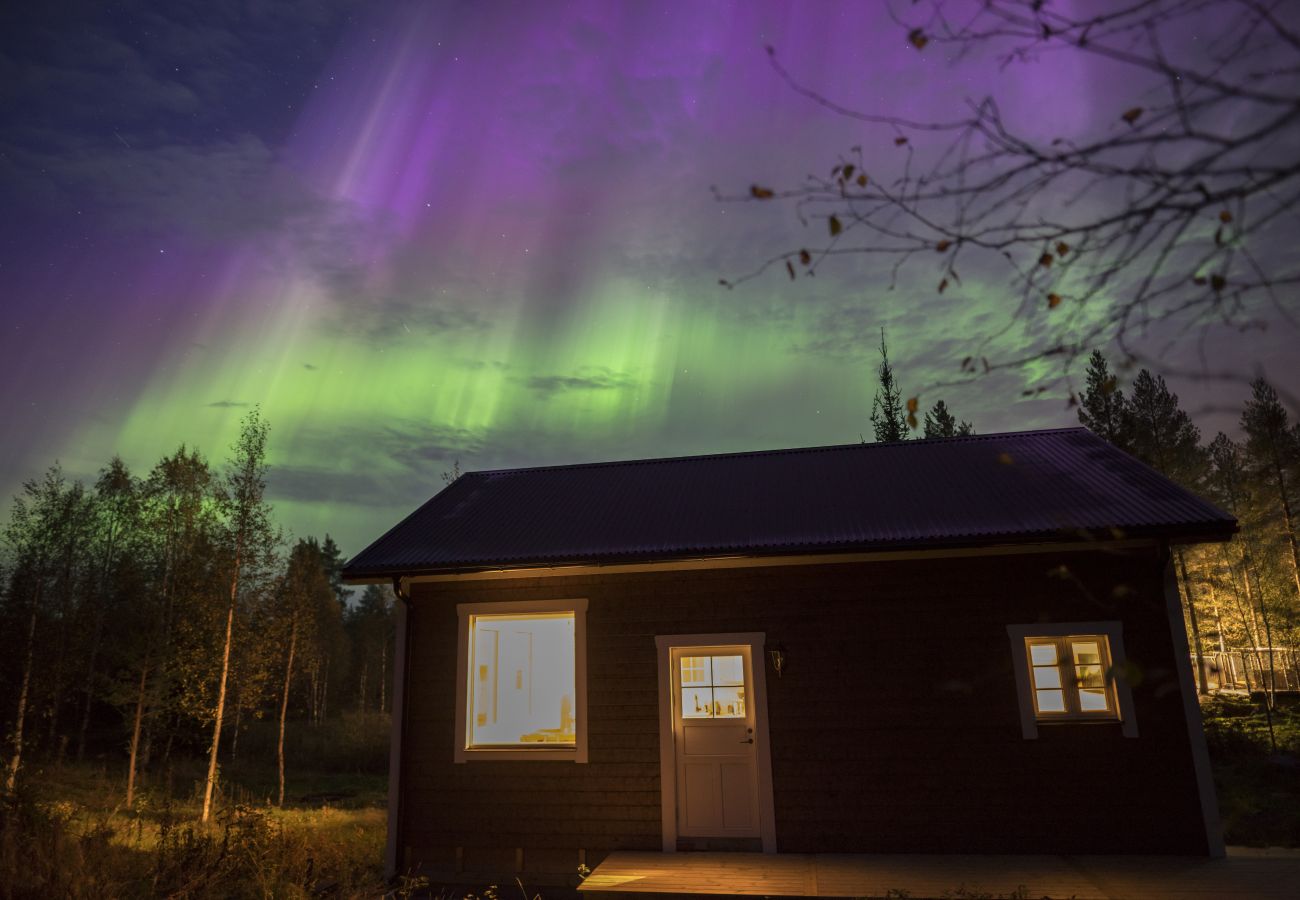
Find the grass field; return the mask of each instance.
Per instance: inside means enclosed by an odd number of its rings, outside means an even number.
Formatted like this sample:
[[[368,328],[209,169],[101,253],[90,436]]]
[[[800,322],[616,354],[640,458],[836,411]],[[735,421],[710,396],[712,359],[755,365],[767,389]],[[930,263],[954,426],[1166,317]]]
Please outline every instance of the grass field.
[[[259,898],[379,897],[392,890],[382,880],[382,858],[386,827],[386,776],[332,772],[292,772],[283,810],[270,804],[276,793],[275,770],[269,766],[231,766],[223,771],[219,812],[207,826],[198,824],[204,763],[194,760],[178,763],[168,776],[154,776],[144,784],[133,809],[125,809],[123,773],[104,764],[26,769],[21,795],[0,805],[0,900],[23,898]],[[1274,714],[1275,753],[1259,705],[1219,696],[1205,703],[1205,723],[1227,842],[1232,845],[1300,847],[1300,705],[1283,706]],[[433,889],[432,896],[448,898],[463,894]],[[401,896],[417,885],[409,881],[392,896]]]
[[[170,791],[165,784],[147,784],[133,809],[123,808],[123,779],[101,767],[71,766],[29,771],[19,798],[0,809],[0,897],[129,898],[377,897],[383,894],[382,857],[386,824],[384,776],[296,773],[283,810],[267,804],[275,786],[274,771],[269,768],[233,768],[223,774],[225,787],[221,810],[207,826],[198,824],[200,764],[192,761],[173,771]]]

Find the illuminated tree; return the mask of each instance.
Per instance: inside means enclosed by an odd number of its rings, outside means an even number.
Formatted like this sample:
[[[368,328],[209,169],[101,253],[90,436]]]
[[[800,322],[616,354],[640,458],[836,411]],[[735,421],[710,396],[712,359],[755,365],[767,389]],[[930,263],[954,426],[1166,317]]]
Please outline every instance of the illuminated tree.
[[[1133,454],[1175,482],[1196,493],[1203,492],[1208,459],[1199,444],[1200,432],[1179,404],[1177,396],[1168,390],[1164,379],[1143,368],[1135,378],[1125,416],[1128,420]],[[1185,552],[1181,546],[1174,549],[1184,604],[1187,612],[1197,666],[1199,693],[1208,694],[1208,677],[1197,608]]]
[[[1295,590],[1295,596],[1300,600],[1300,550],[1297,546],[1297,536],[1292,499],[1295,488],[1294,470],[1300,460],[1300,447],[1289,425],[1287,412],[1280,402],[1276,390],[1260,377],[1251,382],[1252,396],[1242,413],[1241,424],[1246,436],[1245,448],[1248,468],[1260,490],[1276,501],[1277,524],[1276,531],[1285,547],[1283,553],[1288,560],[1290,578]]]
[[[264,499],[266,466],[265,460],[268,426],[261,418],[259,410],[255,408],[243,420],[239,437],[232,448],[234,452],[228,472],[218,491],[217,499],[223,515],[225,563],[227,573],[228,599],[217,696],[213,708],[213,726],[201,819],[204,823],[210,818],[213,794],[218,775],[218,756],[222,724],[226,705],[235,619],[240,597],[241,579],[265,566],[277,541],[270,519],[270,509]]]

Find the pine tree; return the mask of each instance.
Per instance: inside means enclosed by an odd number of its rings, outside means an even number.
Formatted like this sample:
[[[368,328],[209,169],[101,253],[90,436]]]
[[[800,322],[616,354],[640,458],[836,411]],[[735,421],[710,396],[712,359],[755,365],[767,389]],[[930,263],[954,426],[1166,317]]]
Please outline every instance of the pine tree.
[[[1201,492],[1209,461],[1200,445],[1200,431],[1179,404],[1177,395],[1170,392],[1163,378],[1143,369],[1135,379],[1128,407],[1128,436],[1131,442],[1130,449],[1134,455],[1166,476],[1193,492]]]
[[[1281,518],[1279,527],[1289,553],[1290,573],[1296,596],[1300,599],[1300,551],[1298,547],[1291,495],[1294,490],[1294,475],[1290,473],[1300,459],[1300,452],[1294,432],[1289,425],[1287,413],[1273,388],[1260,377],[1251,382],[1252,396],[1242,413],[1241,424],[1246,436],[1245,448],[1248,468],[1253,480],[1277,503]]]
[[[354,682],[357,686],[358,709],[363,712],[372,707],[381,713],[386,710],[387,695],[386,680],[390,673],[394,634],[394,607],[395,597],[390,587],[373,584],[367,586],[354,607],[350,609],[346,623],[353,651]]]
[[[877,370],[879,388],[874,396],[870,418],[873,427],[876,442],[894,442],[908,439],[909,426],[900,391],[896,384],[893,371],[888,359],[884,329],[882,329],[881,351],[881,361]]]
[[[297,542],[290,555],[280,597],[277,634],[286,647],[283,684],[279,713],[277,756],[279,782],[278,805],[283,807],[285,792],[285,759],[284,742],[289,699],[299,646],[311,643],[314,637],[314,609],[322,604],[333,604],[336,600],[335,590],[330,580],[328,571],[329,559],[313,538]]]
[[[1154,376],[1144,368],[1135,379],[1128,407],[1129,436],[1133,454],[1169,478],[1194,492],[1201,492],[1209,460],[1199,444],[1199,430],[1179,405],[1177,396],[1169,391],[1162,376]],[[1174,553],[1189,621],[1198,672],[1198,689],[1201,694],[1208,694],[1208,676],[1194,595],[1183,548],[1177,548]]]
[[[1129,418],[1129,407],[1114,375],[1110,373],[1106,359],[1099,350],[1094,350],[1089,359],[1086,389],[1078,410],[1078,419],[1081,424],[1119,449],[1131,452],[1131,424]]]
[[[1265,688],[1265,708],[1271,742],[1276,750],[1271,711],[1275,701],[1275,683],[1272,676],[1273,660],[1272,624],[1252,549],[1254,525],[1247,520],[1254,517],[1248,485],[1249,477],[1241,447],[1220,431],[1211,443],[1208,452],[1211,464],[1207,481],[1207,490],[1209,497],[1240,520],[1241,529],[1229,544],[1237,549],[1246,601],[1243,609],[1238,595],[1238,607],[1248,644],[1252,648],[1266,647],[1269,654],[1270,678]],[[1234,563],[1228,557],[1228,546],[1219,545],[1231,573]],[[1261,641],[1254,614],[1257,606],[1263,628],[1263,637]],[[1236,595],[1236,579],[1234,574],[1233,585]]]

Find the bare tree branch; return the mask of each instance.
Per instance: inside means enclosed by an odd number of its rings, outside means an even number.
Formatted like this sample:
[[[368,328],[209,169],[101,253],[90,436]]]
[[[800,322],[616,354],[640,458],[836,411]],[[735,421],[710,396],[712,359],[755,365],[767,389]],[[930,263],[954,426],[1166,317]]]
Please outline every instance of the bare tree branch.
[[[889,259],[892,288],[905,265],[937,256],[935,291],[960,282],[956,262],[1000,257],[1022,302],[1013,322],[1043,315],[1048,337],[1015,359],[983,360],[991,335],[962,364],[963,378],[1055,358],[1062,364],[1057,383],[1068,386],[1068,366],[1100,344],[1115,342],[1135,361],[1142,338],[1161,322],[1182,336],[1212,323],[1254,328],[1259,307],[1296,326],[1294,286],[1300,281],[1300,262],[1281,243],[1282,218],[1300,216],[1300,6],[1278,0],[1142,0],[1071,7],[1087,11],[1081,17],[1044,0],[987,0],[981,5],[930,0],[890,12],[919,54],[931,46],[947,47],[957,57],[987,49],[1005,66],[1055,53],[1087,54],[1133,74],[1134,96],[1117,100],[1112,124],[1096,137],[1043,141],[1008,126],[994,96],[968,101],[968,115],[950,121],[927,121],[853,109],[804,84],[767,48],[773,70],[793,91],[839,116],[882,128],[894,147],[852,148],[830,170],[791,187],[751,187],[747,194],[714,193],[723,202],[790,203],[801,222],[826,227],[827,241],[778,253],[722,284],[734,288],[776,267],[790,277],[810,274],[848,255]],[[885,174],[890,149],[896,153],[897,176]],[[1205,36],[1204,22],[1215,22],[1214,34]]]

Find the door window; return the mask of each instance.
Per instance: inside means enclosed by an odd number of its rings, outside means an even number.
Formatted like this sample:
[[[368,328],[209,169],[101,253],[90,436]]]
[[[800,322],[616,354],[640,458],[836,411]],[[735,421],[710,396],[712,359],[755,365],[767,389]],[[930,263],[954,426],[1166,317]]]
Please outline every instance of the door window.
[[[681,703],[682,718],[746,718],[746,691],[744,681],[743,657],[739,655],[718,655],[714,656],[684,656],[680,658]]]

